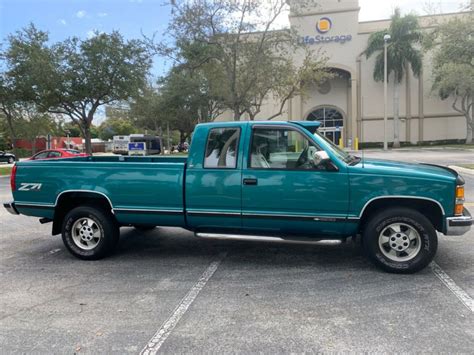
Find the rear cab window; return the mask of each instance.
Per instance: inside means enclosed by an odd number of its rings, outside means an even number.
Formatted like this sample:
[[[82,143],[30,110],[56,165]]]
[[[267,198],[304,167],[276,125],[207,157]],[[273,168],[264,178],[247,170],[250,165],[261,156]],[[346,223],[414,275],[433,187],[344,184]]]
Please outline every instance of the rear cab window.
[[[237,165],[239,141],[240,141],[241,129],[236,127],[229,128],[212,128],[209,132],[207,140],[204,161],[204,168],[231,169],[236,169]]]

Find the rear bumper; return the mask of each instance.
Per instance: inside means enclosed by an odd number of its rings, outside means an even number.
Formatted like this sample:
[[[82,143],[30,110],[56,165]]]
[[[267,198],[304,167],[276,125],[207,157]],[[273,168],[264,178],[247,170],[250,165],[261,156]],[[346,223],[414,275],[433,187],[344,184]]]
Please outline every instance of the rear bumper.
[[[463,216],[452,217],[446,218],[446,231],[445,235],[451,235],[458,236],[462,235],[466,233],[470,230],[473,223],[473,219],[471,215],[468,210],[464,208]]]
[[[6,210],[10,213],[14,215],[18,215],[20,214],[16,208],[14,202],[9,202],[11,203],[4,203],[3,205]]]

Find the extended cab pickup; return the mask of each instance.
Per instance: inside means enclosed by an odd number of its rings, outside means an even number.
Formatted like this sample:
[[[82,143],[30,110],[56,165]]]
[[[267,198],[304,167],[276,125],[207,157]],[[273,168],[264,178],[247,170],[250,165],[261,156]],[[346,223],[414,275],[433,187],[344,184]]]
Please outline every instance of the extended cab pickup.
[[[135,226],[142,229],[164,226],[180,227],[193,231],[197,237],[271,241],[312,242],[324,239],[340,239],[360,235],[365,252],[374,263],[387,271],[408,273],[423,269],[433,258],[437,249],[437,231],[446,235],[462,235],[470,229],[473,220],[464,206],[464,181],[454,170],[439,166],[364,159],[348,154],[324,138],[318,131],[319,122],[224,122],[197,125],[188,157],[82,157],[66,159],[18,162],[14,167],[11,180],[14,202],[4,205],[11,213],[40,217],[42,223],[53,221],[52,234],[61,234],[66,247],[74,255],[83,259],[98,259],[110,253],[117,244],[120,226]]]

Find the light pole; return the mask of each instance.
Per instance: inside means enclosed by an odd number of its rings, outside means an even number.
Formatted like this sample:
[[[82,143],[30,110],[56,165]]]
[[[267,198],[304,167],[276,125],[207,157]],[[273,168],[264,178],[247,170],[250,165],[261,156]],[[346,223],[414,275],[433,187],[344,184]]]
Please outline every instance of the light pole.
[[[387,72],[388,74],[387,65],[387,46],[388,42],[391,38],[390,34],[386,34],[385,36],[384,34],[384,144],[383,149],[386,150],[388,149],[387,136],[387,78]]]
[[[67,146],[67,149],[71,149],[72,148],[70,142],[70,131],[68,130],[66,131],[67,137],[67,144],[66,142]]]

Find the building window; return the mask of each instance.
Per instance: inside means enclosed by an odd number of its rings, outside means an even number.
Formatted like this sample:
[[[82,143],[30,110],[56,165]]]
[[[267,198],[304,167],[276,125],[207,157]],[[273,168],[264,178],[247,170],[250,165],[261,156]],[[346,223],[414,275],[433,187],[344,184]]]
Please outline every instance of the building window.
[[[343,116],[341,112],[335,108],[331,107],[322,107],[313,111],[308,115],[307,120],[313,121],[317,121],[321,122],[321,126],[318,130],[327,138],[336,144],[339,144],[339,140],[342,136],[343,127],[344,123]]]
[[[334,108],[323,107],[316,110],[310,113],[307,120],[313,121],[317,121],[321,122],[321,128],[343,127],[343,116],[341,112]]]

